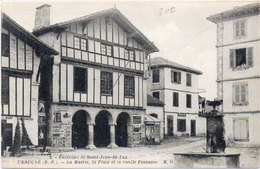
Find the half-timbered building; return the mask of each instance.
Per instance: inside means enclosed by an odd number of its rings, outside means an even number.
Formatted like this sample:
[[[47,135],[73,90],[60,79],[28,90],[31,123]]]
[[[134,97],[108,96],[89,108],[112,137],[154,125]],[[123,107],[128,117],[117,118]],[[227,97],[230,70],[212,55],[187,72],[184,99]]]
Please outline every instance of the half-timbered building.
[[[147,55],[159,50],[116,8],[109,9],[99,12],[61,23],[50,25],[50,5],[42,5],[36,9],[36,20],[34,34],[60,52],[59,56],[54,58],[54,64],[51,69],[47,74],[43,74],[43,81],[50,84],[47,94],[43,99],[48,101],[49,107],[47,111],[50,116],[49,125],[49,143],[52,147],[63,148],[69,148],[73,147],[82,148],[91,148],[107,146],[111,148],[119,146],[137,146],[143,144],[145,136],[144,125],[144,119],[146,104],[147,91],[146,87]],[[50,70],[47,65],[45,70]]]
[[[2,14],[1,45],[1,91],[2,95],[1,99],[1,124],[2,128],[1,132],[2,144],[2,150],[12,146],[15,131],[15,127],[18,121],[23,118],[26,129],[31,140],[34,145],[38,145],[38,93],[40,78],[39,79],[40,69],[40,63],[52,59],[51,55],[56,55],[59,53],[41,41],[18,24],[3,12]]]

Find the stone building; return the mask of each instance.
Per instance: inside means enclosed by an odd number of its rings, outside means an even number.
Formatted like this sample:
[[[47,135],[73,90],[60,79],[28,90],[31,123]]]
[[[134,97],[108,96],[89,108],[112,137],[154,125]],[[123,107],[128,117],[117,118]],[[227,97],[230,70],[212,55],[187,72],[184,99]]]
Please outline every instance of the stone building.
[[[48,144],[58,149],[75,147],[80,148],[89,148],[102,147],[106,146],[110,148],[121,146],[138,146],[144,144],[145,135],[144,126],[144,119],[147,100],[147,55],[159,50],[117,9],[113,8],[64,22],[50,25],[50,5],[45,4],[36,9],[36,20],[34,32],[32,33],[61,53],[54,58],[54,63],[52,66],[46,65],[42,68],[47,71],[41,77],[43,86],[51,86],[45,92],[44,97],[40,98],[45,106],[45,110],[50,117],[48,125]]]
[[[152,75],[148,82],[148,93],[154,97],[160,100],[164,103],[164,135],[169,136],[173,135],[180,136],[184,135],[191,136],[201,136],[205,135],[206,131],[206,122],[204,118],[199,116],[199,109],[198,76],[203,73],[190,67],[187,67],[160,57],[156,57],[151,59],[151,69]]]
[[[259,11],[259,3],[255,3],[240,7],[236,7],[230,10],[210,16],[207,19],[217,25],[217,94],[218,98],[223,100],[223,103],[219,110],[224,112],[225,136],[226,142],[231,145],[248,146],[260,146],[260,126],[258,122],[260,118],[260,104],[259,100],[260,96],[260,68],[259,70],[260,62],[260,58],[259,54],[260,46],[260,33],[259,26],[260,22]]]
[[[54,55],[59,53],[41,41],[18,24],[4,13],[2,13],[1,22],[2,20],[1,39],[1,91],[2,95],[1,106],[1,126],[2,150],[12,146],[14,140],[15,128],[18,120],[21,125],[21,118],[23,118],[29,137],[34,145],[38,145],[38,92],[40,80],[39,75],[41,70],[39,65],[47,60],[52,60]]]

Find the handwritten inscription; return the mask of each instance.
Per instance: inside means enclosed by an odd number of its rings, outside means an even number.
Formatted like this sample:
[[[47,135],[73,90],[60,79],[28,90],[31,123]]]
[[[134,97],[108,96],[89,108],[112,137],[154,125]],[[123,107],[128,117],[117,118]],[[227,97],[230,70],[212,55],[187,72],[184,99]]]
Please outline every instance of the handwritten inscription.
[[[174,13],[176,11],[175,7],[170,7],[172,8],[160,8],[160,16],[162,16],[168,14]]]

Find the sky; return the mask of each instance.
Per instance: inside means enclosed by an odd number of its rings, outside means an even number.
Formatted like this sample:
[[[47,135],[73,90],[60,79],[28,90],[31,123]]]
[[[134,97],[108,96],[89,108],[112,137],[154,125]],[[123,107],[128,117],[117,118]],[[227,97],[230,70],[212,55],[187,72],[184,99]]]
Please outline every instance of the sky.
[[[151,54],[151,57],[155,57],[159,56],[183,65],[202,71],[204,73],[199,76],[198,88],[206,91],[199,94],[209,100],[216,98],[217,89],[216,82],[216,29],[216,25],[206,19],[208,16],[225,11],[237,6],[241,6],[251,3],[253,1],[167,1],[118,1],[114,2],[110,1],[99,1],[95,2],[91,1],[39,1],[35,2],[21,1],[6,1],[1,4],[2,11],[4,12],[19,24],[29,31],[31,32],[34,26],[35,16],[35,8],[45,3],[51,4],[51,24],[69,20],[106,9],[115,7],[121,11],[143,34],[159,48],[160,52]]]

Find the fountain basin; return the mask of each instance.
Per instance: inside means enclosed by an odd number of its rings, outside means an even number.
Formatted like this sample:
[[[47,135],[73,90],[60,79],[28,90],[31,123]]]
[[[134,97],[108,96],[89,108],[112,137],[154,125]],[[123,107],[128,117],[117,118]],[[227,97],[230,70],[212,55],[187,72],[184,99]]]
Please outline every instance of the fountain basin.
[[[210,168],[208,167],[213,168],[239,168],[240,166],[240,162],[239,158],[240,154],[234,153],[174,153],[174,159],[175,167],[178,168]]]

